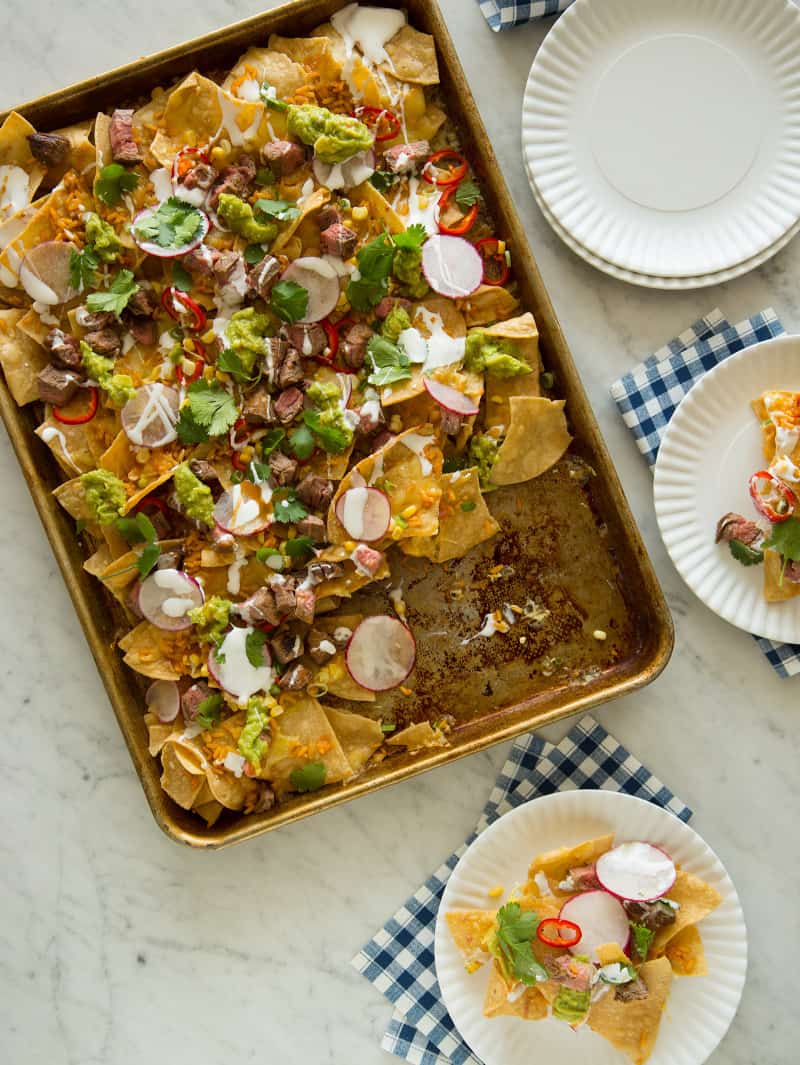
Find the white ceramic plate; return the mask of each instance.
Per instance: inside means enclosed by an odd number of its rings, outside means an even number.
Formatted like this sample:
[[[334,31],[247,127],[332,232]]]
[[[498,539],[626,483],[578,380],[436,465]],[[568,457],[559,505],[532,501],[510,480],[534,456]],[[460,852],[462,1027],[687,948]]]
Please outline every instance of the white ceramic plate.
[[[592,253],[624,269],[655,276],[694,277],[728,269],[767,250],[800,219],[800,98],[794,88],[800,73],[800,11],[788,0],[589,0],[576,0],[548,34],[531,67],[523,105],[523,150],[542,198],[561,226]]]
[[[528,802],[505,815],[483,832],[460,859],[445,888],[435,932],[436,969],[443,1000],[461,1035],[485,1065],[529,1065],[533,1062],[557,1062],[562,1065],[630,1065],[628,1058],[586,1027],[577,1031],[551,1018],[529,1023],[513,1017],[483,1018],[482,1009],[489,967],[469,975],[447,929],[444,913],[455,908],[491,908],[488,891],[499,882],[508,888],[525,881],[529,862],[534,854],[613,831],[618,840],[637,839],[659,842],[684,869],[701,877],[719,890],[724,902],[700,924],[709,970],[708,977],[674,979],[649,1065],[701,1065],[718,1045],[734,1017],[744,985],[747,961],[746,927],[736,891],[720,860],[697,833],[670,813],[646,801],[611,791],[565,791]]]
[[[670,422],[661,444],[655,468],[654,493],[656,514],[662,538],[674,564],[692,591],[719,616],[745,631],[781,642],[800,643],[800,597],[780,603],[767,603],[763,596],[763,567],[744,567],[733,559],[725,545],[714,545],[715,524],[722,515],[732,510],[756,521],[757,516],[747,490],[750,475],[765,466],[759,422],[750,408],[750,401],[769,389],[800,390],[800,337],[780,337],[748,348],[730,357],[703,376],[682,401]]]
[[[537,188],[529,167],[525,160],[525,170],[534,197],[546,220],[554,231],[575,254],[594,267],[619,280],[645,287],[670,291],[689,290],[723,283],[745,274],[761,265],[778,252],[800,231],[800,219],[777,241],[770,248],[730,269],[694,277],[659,277],[626,270],[595,255],[573,238],[552,215]]]

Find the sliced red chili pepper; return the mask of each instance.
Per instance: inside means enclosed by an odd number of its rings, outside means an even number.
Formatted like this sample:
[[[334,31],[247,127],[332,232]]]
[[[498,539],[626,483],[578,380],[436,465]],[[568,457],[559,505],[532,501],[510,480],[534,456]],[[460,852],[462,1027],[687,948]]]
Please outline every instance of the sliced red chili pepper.
[[[438,203],[438,224],[439,232],[445,235],[453,235],[460,236],[468,232],[474,224],[478,214],[478,203],[471,206],[461,219],[451,225],[442,223],[442,215],[453,199],[457,191],[457,185],[448,185],[440,197]]]
[[[319,356],[317,356],[317,361],[328,364],[332,363],[336,356],[339,346],[339,331],[342,323],[335,324],[326,318],[320,323],[325,331],[327,340],[326,350]]]
[[[759,513],[773,524],[782,523],[790,517],[797,504],[797,498],[794,492],[783,482],[774,476],[767,470],[761,470],[753,474],[749,481],[749,491],[754,504]]]
[[[498,252],[499,242],[496,237],[486,237],[476,242],[474,246],[481,256],[484,264],[483,271],[483,283],[496,286],[504,285],[511,275],[505,252]]]
[[[203,344],[197,338],[191,338],[187,341],[193,345],[194,351],[190,353],[193,363],[194,368],[190,376],[185,375],[181,361],[176,366],[176,378],[180,384],[188,384],[197,380],[203,372],[204,367],[208,360],[207,350]]]
[[[552,947],[570,947],[576,945],[582,939],[582,931],[579,925],[568,920],[556,918],[547,918],[539,923],[537,930],[537,938],[543,943]]]
[[[443,149],[432,154],[421,171],[424,180],[431,184],[442,186],[458,184],[467,173],[468,165],[466,158],[460,153],[450,149]],[[447,161],[456,163],[450,170],[438,165]],[[431,174],[431,168],[446,171],[442,174],[437,174],[435,178]]]
[[[78,415],[66,415],[59,407],[52,407],[52,413],[56,420],[63,424],[70,425],[75,425],[84,424],[90,421],[95,415],[98,409],[99,397],[99,391],[97,387],[90,386],[88,390],[90,394],[89,405],[86,411]]]
[[[163,307],[167,314],[176,321],[180,321],[182,317],[182,312],[176,309],[176,303],[180,304],[191,315],[193,320],[186,328],[198,332],[204,329],[207,323],[207,316],[204,310],[195,300],[179,289],[168,285],[162,292],[161,301]]]
[[[236,444],[244,444],[249,437],[250,431],[250,427],[245,418],[241,417],[234,423],[233,430],[233,442]],[[240,440],[238,435],[242,429],[248,430]]]
[[[133,509],[134,513],[138,513],[150,507],[157,509],[162,513],[166,514],[167,510],[166,503],[160,498],[153,496],[148,496],[138,502]]]
[[[401,122],[395,113],[387,109],[371,106],[359,106],[354,109],[352,115],[373,131],[375,142],[377,143],[393,139],[399,135],[401,130]],[[382,125],[389,128],[381,129]]]
[[[238,451],[233,451],[231,457],[231,463],[234,468],[242,472],[246,472],[249,463],[243,459]]]

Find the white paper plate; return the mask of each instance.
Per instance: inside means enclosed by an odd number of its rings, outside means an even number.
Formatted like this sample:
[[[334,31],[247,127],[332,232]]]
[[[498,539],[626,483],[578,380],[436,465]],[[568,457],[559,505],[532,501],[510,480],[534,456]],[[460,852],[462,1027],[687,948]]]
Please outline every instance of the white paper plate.
[[[800,74],[800,10],[785,0],[576,0],[548,34],[531,67],[523,107],[523,147],[541,196],[560,225],[592,253],[624,269],[655,276],[694,277],[727,269],[766,251],[800,219],[800,97],[794,90]]]
[[[689,290],[723,283],[743,275],[758,267],[780,251],[800,230],[800,219],[777,241],[769,248],[754,257],[726,270],[694,277],[660,277],[626,270],[595,255],[573,238],[552,215],[538,190],[526,160],[524,160],[526,175],[534,197],[546,220],[554,231],[571,250],[589,264],[617,279],[644,287],[670,291]]]
[[[720,892],[724,902],[700,924],[709,970],[708,977],[674,979],[649,1065],[701,1065],[722,1039],[736,1012],[744,984],[747,961],[746,927],[736,891],[720,860],[696,832],[665,810],[641,799],[612,791],[566,791],[526,802],[497,821],[479,836],[460,860],[447,883],[440,906],[435,935],[435,962],[443,1000],[460,1034],[485,1065],[529,1065],[533,1062],[557,1062],[561,1065],[630,1065],[628,1058],[586,1027],[574,1032],[567,1025],[549,1018],[531,1023],[512,1017],[486,1018],[481,1014],[489,967],[469,975],[447,929],[444,913],[455,908],[491,908],[488,891],[499,882],[509,888],[525,880],[530,859],[537,853],[613,831],[618,840],[643,839],[660,843],[684,869],[703,878]]]
[[[681,402],[669,424],[661,444],[655,468],[654,493],[656,514],[662,538],[674,564],[692,591],[719,616],[745,631],[781,642],[800,643],[800,597],[780,603],[767,603],[763,596],[763,567],[745,567],[734,560],[726,546],[713,543],[716,523],[722,515],[732,510],[755,520],[757,516],[749,496],[748,481],[752,473],[765,466],[760,427],[749,402],[768,389],[800,390],[800,337],[780,337],[742,350],[704,375]]]

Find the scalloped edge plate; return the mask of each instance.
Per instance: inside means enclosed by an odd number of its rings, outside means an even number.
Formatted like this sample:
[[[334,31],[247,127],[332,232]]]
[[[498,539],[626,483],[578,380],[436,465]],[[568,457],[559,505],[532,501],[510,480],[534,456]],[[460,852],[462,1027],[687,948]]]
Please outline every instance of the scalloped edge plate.
[[[659,806],[615,791],[565,791],[526,802],[497,820],[473,842],[456,866],[445,887],[435,930],[435,963],[442,999],[460,1034],[485,1065],[528,1065],[535,1061],[557,1061],[561,1065],[630,1065],[629,1059],[600,1036],[583,1026],[576,1032],[551,1018],[529,1023],[513,1017],[484,1018],[482,1009],[489,968],[469,975],[449,933],[443,914],[454,908],[494,908],[487,892],[499,882],[509,888],[527,879],[527,867],[535,854],[613,831],[618,840],[649,839],[664,846],[680,866],[709,882],[724,897],[721,905],[700,924],[708,967],[707,977],[674,978],[649,1065],[701,1065],[715,1049],[727,1031],[739,1005],[747,969],[747,933],[736,889],[717,855],[693,829]]]
[[[686,584],[713,612],[740,629],[778,642],[800,643],[800,597],[780,603],[767,603],[763,596],[763,575],[761,566],[745,567],[734,560],[725,546],[713,543],[717,519],[731,510],[756,519],[748,489],[749,476],[765,465],[759,425],[749,403],[767,389],[784,389],[800,392],[800,336],[783,336],[748,347],[708,371],[682,400],[669,423],[660,446],[654,473],[654,498],[657,521],[665,547]]]

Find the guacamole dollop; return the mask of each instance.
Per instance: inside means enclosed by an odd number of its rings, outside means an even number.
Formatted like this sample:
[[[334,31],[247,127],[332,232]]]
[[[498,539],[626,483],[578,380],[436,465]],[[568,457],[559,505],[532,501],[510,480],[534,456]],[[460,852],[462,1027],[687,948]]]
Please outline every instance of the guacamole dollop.
[[[265,314],[257,313],[253,306],[236,311],[232,316],[225,331],[227,343],[240,359],[246,372],[252,374],[257,359],[266,352],[265,339],[271,329],[270,318]]]
[[[111,472],[103,469],[97,469],[81,475],[81,482],[85,491],[85,499],[94,520],[103,525],[111,525],[121,516],[127,500],[127,495],[124,483]]]
[[[214,524],[213,512],[214,508],[214,501],[210,488],[196,477],[192,472],[187,462],[183,462],[175,470],[173,476],[173,484],[179,501],[186,515],[209,526]]]
[[[315,155],[320,161],[328,163],[341,163],[355,155],[372,147],[374,142],[373,135],[365,124],[350,116],[334,113],[323,107],[308,105],[288,105],[287,126],[289,133],[304,143],[313,147]]]
[[[117,259],[121,250],[121,244],[113,227],[94,212],[86,214],[85,225],[86,244],[92,246],[98,257],[102,262],[109,263]]]
[[[352,443],[354,436],[354,430],[345,418],[341,403],[341,393],[337,383],[316,381],[307,388],[306,393],[316,409],[317,417],[312,427],[316,433],[320,433],[323,444],[327,450],[342,451]],[[328,448],[325,443],[325,429],[335,429],[337,449]]]
[[[562,986],[553,1001],[552,1008],[553,1016],[572,1025],[581,1023],[585,1018],[590,1008],[591,990],[577,991]]]
[[[238,741],[238,751],[250,764],[257,771],[260,767],[261,761],[269,746],[269,740],[263,736],[264,731],[269,730],[270,712],[270,704],[264,696],[254,695],[247,701],[246,720]]]
[[[401,333],[406,329],[411,328],[411,320],[406,310],[400,306],[394,306],[384,320],[381,328],[381,332],[383,336],[396,343]]]
[[[187,615],[190,621],[197,629],[196,634],[201,641],[217,645],[221,642],[230,621],[230,615],[233,604],[228,600],[219,596],[213,595],[200,606],[189,610]]]
[[[464,366],[467,370],[478,373],[483,372],[501,378],[508,378],[532,372],[532,368],[519,356],[512,341],[486,335],[480,332],[472,332],[466,337]]]
[[[82,365],[91,379],[96,381],[100,387],[107,395],[113,406],[121,407],[133,397],[136,391],[132,378],[128,375],[114,373],[114,359],[97,354],[85,341],[81,341],[80,345]]]
[[[471,439],[469,449],[469,457],[472,465],[477,466],[480,486],[483,491],[493,490],[496,486],[491,483],[491,472],[497,457],[499,442],[496,438],[481,434],[475,434]]]
[[[395,250],[393,265],[393,272],[395,277],[406,286],[411,298],[420,299],[427,295],[430,290],[422,270],[422,248],[408,248],[400,247]]]
[[[277,236],[278,228],[274,222],[261,222],[256,219],[251,205],[236,195],[224,193],[219,196],[217,212],[227,223],[232,231],[242,236],[250,242],[261,243],[270,243]]]

